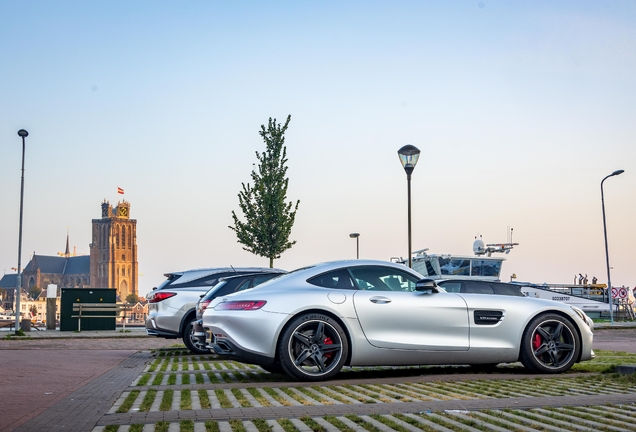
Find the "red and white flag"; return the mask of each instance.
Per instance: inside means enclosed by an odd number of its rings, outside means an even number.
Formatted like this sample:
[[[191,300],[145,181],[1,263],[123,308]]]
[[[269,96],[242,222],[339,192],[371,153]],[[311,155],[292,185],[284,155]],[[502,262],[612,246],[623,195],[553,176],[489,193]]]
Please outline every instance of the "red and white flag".
[[[117,193],[120,194],[124,194],[124,189],[120,187],[117,188]]]

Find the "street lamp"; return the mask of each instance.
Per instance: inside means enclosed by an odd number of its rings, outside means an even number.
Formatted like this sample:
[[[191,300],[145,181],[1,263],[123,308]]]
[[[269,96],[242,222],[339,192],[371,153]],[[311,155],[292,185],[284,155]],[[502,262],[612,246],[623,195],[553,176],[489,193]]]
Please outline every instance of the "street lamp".
[[[16,284],[16,288],[15,333],[19,335],[20,327],[19,329],[20,319],[20,307],[21,287],[22,283],[21,278],[21,260],[22,238],[23,210],[24,180],[24,171],[25,149],[25,139],[29,134],[26,130],[22,129],[17,132],[22,139],[22,157],[21,180],[20,206],[19,227],[18,252],[18,262]]]
[[[417,163],[421,151],[416,147],[412,145],[406,145],[398,150],[398,155],[407,175],[408,212],[408,258],[409,268],[412,268],[412,256],[411,233],[411,175]]]
[[[350,236],[350,238],[355,238],[356,240],[356,247],[357,251],[356,258],[359,259],[359,238],[360,234],[358,233],[352,233],[348,236]]]
[[[610,273],[609,255],[607,238],[606,221],[604,201],[603,183],[607,178],[618,175],[622,174],[625,170],[617,170],[612,173],[604,178],[601,182],[601,189],[602,211],[603,219],[604,235],[605,245],[606,261],[608,284],[608,291],[609,299],[610,315],[611,325],[614,326],[613,314],[613,310],[612,287]]]

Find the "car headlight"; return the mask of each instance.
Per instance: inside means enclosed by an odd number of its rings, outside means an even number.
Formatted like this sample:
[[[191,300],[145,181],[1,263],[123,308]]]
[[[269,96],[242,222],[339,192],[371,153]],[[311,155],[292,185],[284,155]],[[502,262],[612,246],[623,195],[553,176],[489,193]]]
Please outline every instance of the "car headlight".
[[[589,326],[590,326],[590,321],[586,314],[579,308],[574,306],[570,306],[573,311]]]

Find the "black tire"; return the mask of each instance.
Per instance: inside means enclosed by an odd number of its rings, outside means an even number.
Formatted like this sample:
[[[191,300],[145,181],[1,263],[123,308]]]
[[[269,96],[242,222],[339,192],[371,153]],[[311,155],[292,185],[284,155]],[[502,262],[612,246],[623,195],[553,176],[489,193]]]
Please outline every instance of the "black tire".
[[[520,360],[526,369],[539,373],[561,373],[570,369],[577,361],[580,356],[581,345],[577,330],[571,322],[562,316],[556,314],[544,313],[534,318],[525,330],[521,341]]]
[[[192,328],[193,322],[197,319],[194,315],[193,317],[186,319],[188,320],[184,323],[182,339],[187,348],[194,354],[209,354],[211,353],[210,349],[205,348],[198,339],[192,337]]]
[[[278,349],[281,367],[286,373],[296,379],[307,381],[320,381],[329,379],[336,375],[342,368],[348,356],[348,342],[344,331],[338,323],[328,316],[321,314],[307,314],[296,317],[282,333]]]

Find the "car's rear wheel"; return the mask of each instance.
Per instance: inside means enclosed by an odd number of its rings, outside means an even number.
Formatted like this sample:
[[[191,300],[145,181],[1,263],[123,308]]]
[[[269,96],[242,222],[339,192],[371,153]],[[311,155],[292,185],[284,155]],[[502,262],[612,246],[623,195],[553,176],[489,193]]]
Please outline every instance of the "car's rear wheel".
[[[561,373],[569,370],[579,357],[581,348],[577,331],[572,323],[561,315],[545,313],[534,318],[524,332],[521,343],[520,360],[525,367],[533,372],[546,373]]]
[[[202,344],[198,338],[193,337],[192,332],[193,323],[196,321],[196,317],[194,316],[187,319],[186,323],[184,323],[183,334],[182,338],[184,343],[188,349],[192,352],[196,354],[209,354],[212,352]]]
[[[282,369],[289,375],[297,379],[307,381],[319,381],[329,379],[336,375],[344,365],[348,354],[348,342],[344,331],[338,323],[328,316],[314,313],[302,315],[292,320],[283,333],[279,345],[279,358]]]

